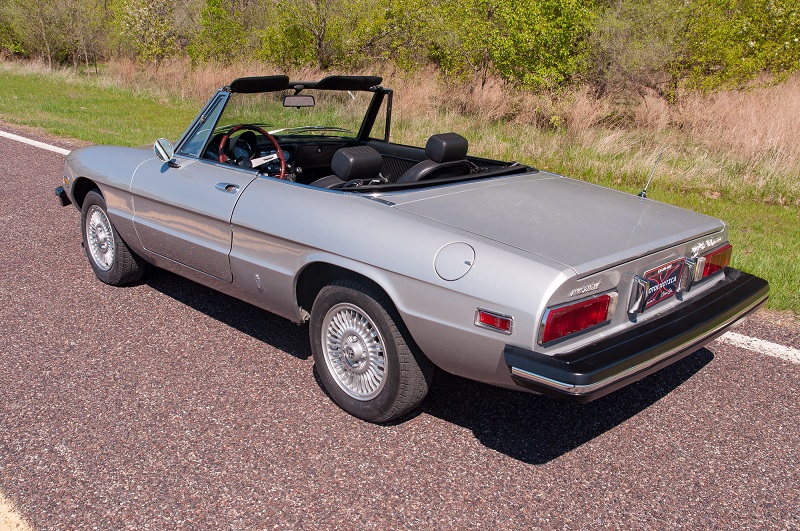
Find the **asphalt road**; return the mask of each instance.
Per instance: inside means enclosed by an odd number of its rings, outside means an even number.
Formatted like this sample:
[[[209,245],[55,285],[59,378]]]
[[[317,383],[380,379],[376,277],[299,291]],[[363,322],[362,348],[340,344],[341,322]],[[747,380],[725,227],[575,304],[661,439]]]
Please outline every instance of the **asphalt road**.
[[[600,527],[673,528],[800,528],[800,365],[717,342],[654,376],[586,406],[572,405],[537,396],[497,389],[441,374],[421,410],[400,424],[376,427],[347,416],[328,400],[315,379],[306,329],[163,271],[152,270],[139,285],[117,289],[96,281],[82,252],[77,210],[57,206],[53,191],[60,178],[64,156],[0,138],[0,458],[0,489],[38,529],[94,528],[98,529],[431,528],[547,528],[590,529]],[[775,326],[770,315],[741,326],[737,331],[800,349],[799,328]]]

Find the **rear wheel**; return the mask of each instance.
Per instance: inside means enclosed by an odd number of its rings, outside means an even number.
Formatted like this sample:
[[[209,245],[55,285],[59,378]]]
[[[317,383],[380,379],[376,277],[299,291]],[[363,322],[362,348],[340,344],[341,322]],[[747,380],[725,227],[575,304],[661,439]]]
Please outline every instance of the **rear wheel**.
[[[92,190],[86,196],[83,203],[81,212],[82,234],[85,253],[94,272],[99,279],[108,284],[117,286],[133,282],[140,279],[144,273],[147,264],[141,258],[130,250],[119,235],[109,219],[104,198],[97,190]]]
[[[317,296],[312,309],[310,323],[311,345],[316,367],[324,387],[336,404],[352,415],[371,422],[385,422],[401,416],[417,407],[427,395],[432,379],[434,367],[413,343],[389,298],[381,291],[370,285],[357,280],[339,280],[323,288]]]

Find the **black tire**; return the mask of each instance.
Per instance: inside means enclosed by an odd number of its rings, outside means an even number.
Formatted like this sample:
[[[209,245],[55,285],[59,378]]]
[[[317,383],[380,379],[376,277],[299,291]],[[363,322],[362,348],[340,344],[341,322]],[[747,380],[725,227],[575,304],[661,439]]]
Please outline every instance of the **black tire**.
[[[335,403],[348,413],[364,420],[377,423],[390,421],[404,415],[417,407],[425,398],[433,380],[434,366],[418,349],[405,328],[396,309],[387,295],[372,285],[355,279],[341,279],[323,288],[317,296],[312,308],[309,330],[314,361],[323,386]]]
[[[119,235],[108,217],[106,203],[102,195],[96,190],[92,190],[85,197],[81,211],[81,221],[83,244],[85,253],[96,276],[105,283],[116,286],[127,284],[139,280],[145,272],[146,262],[140,257],[131,251]]]

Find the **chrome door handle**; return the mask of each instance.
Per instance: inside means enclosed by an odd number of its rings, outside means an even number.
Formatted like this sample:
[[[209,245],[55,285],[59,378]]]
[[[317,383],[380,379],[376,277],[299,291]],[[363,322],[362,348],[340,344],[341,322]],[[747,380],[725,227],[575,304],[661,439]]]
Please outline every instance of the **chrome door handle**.
[[[239,186],[235,184],[231,183],[218,183],[215,188],[220,191],[234,194],[239,191]]]

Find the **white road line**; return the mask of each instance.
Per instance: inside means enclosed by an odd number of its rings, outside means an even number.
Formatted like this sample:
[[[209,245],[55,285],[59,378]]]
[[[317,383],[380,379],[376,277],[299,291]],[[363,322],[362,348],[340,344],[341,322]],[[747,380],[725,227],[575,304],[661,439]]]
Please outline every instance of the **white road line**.
[[[728,344],[782,359],[793,363],[800,364],[800,350],[759,339],[732,332],[727,332],[716,340]]]
[[[800,350],[759,339],[731,332],[728,332],[717,339],[718,341],[765,354],[795,363],[800,364]],[[0,136],[58,153],[66,156],[70,151],[62,148],[6,132],[0,130]]]
[[[0,131],[0,137],[4,137],[13,140],[27,144],[57,153],[64,155],[69,154],[70,150],[65,149],[41,142],[3,131]]]

